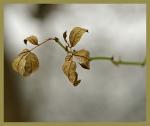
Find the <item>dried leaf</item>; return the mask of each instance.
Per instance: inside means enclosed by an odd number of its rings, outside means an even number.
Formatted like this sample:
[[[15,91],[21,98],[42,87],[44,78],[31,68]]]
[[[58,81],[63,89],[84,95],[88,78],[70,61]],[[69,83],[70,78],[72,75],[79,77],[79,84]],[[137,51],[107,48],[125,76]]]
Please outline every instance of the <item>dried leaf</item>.
[[[72,28],[74,29],[70,32],[69,39],[71,46],[72,47],[74,47],[80,40],[82,36],[85,32],[88,32],[88,30],[80,27],[74,27],[76,28]]]
[[[66,42],[67,42],[67,32],[66,30],[63,34],[63,37]]]
[[[14,71],[18,72],[18,65],[19,63],[23,57],[24,55],[25,57],[26,53],[30,52],[29,51],[28,49],[23,49],[25,50],[21,50],[23,51],[16,57],[12,63],[12,68],[13,66]]]
[[[79,60],[81,67],[82,67],[86,69],[90,69],[89,58],[89,51],[83,49],[78,51],[73,55]]]
[[[28,41],[29,42],[34,45],[38,45],[38,40],[36,36],[32,35],[33,36],[30,36],[24,39],[24,42],[26,45]]]
[[[19,73],[19,74],[23,76],[27,76],[29,75],[36,70],[37,70],[37,69],[39,66],[39,62],[37,56],[33,53],[31,52],[27,49],[24,50],[16,57],[12,63],[12,67],[14,70],[15,71]]]
[[[68,78],[71,83],[73,83],[74,86],[77,86],[80,82],[82,80],[78,80],[78,74],[76,72],[76,63],[75,62],[71,60],[67,60],[67,62],[66,60],[62,67],[62,69],[65,74]]]

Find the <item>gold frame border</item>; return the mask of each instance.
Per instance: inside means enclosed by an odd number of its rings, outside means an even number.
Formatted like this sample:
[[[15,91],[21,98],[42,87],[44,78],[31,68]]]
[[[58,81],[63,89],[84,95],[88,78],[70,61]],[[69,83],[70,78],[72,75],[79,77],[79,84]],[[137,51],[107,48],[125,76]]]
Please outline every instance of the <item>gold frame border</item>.
[[[89,125],[98,126],[150,126],[150,94],[149,89],[150,91],[150,85],[148,85],[150,82],[150,78],[148,78],[150,75],[150,60],[149,56],[150,52],[150,35],[147,33],[150,33],[150,0],[144,1],[146,0],[85,0],[41,0],[2,0],[4,1],[0,1],[0,18],[1,16],[0,24],[1,28],[0,31],[1,35],[0,40],[0,64],[0,126],[71,126],[91,126]],[[147,92],[146,99],[147,103],[146,104],[146,121],[140,122],[112,122],[114,123],[108,122],[84,122],[80,123],[74,122],[67,122],[69,123],[59,122],[55,123],[51,122],[4,122],[4,33],[3,29],[4,25],[3,18],[3,8],[5,4],[14,4],[12,3],[32,4],[30,3],[38,4],[42,3],[47,4],[49,3],[54,4],[59,4],[82,3],[88,3],[92,4],[96,3],[107,4],[114,4],[112,3],[119,4],[125,3],[136,4],[146,4],[146,41],[146,54],[147,58],[146,73],[146,94]]]

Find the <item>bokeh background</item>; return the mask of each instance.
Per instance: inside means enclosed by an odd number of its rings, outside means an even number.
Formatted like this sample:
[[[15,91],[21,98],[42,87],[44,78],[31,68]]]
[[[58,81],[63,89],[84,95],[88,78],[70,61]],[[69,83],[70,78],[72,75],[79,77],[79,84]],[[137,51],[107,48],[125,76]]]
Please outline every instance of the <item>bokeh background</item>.
[[[78,26],[89,29],[89,33],[85,34],[75,49],[81,49],[83,48],[89,50],[91,56],[100,56],[98,55],[121,57],[122,59],[134,61],[144,61],[146,50],[146,8],[145,4],[6,4],[4,8],[5,61],[5,63],[4,108],[5,121],[28,121],[65,122],[72,121],[76,122],[99,121],[103,121],[107,122],[112,121],[116,122],[121,121],[127,122],[134,121],[145,121],[146,113],[146,93],[145,89],[146,85],[145,71],[145,67],[133,66],[114,66],[111,62],[105,61],[95,61],[91,62],[91,70],[85,70],[78,66],[77,71],[81,80],[80,86],[74,87],[72,86],[62,71],[61,67],[64,62],[64,58],[66,54],[63,49],[56,44],[52,43],[48,43],[33,51],[37,54],[40,61],[40,69],[34,73],[29,77],[23,77],[12,71],[11,62],[21,50],[25,48],[32,48],[33,46],[29,44],[27,46],[23,43],[23,39],[31,35],[37,35],[41,43],[45,38],[58,36],[63,41],[62,34],[66,29],[69,33],[72,28]]]

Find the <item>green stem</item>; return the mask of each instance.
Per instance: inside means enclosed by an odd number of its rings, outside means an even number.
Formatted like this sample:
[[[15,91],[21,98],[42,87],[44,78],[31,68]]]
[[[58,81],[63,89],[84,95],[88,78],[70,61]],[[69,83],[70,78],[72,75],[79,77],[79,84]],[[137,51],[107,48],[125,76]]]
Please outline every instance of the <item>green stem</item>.
[[[143,62],[138,62],[126,61],[120,61],[119,64],[126,65],[139,65],[144,66],[145,64],[144,60]]]
[[[108,57],[101,56],[97,57],[91,57],[90,56],[89,61],[98,60],[112,60],[112,57]]]
[[[57,43],[67,52],[68,52],[65,46],[61,43],[57,37],[54,38],[54,39],[56,43]]]
[[[115,62],[114,57],[108,57],[100,56],[98,57],[91,57],[90,56],[89,61],[100,60],[106,60],[110,61],[115,65],[131,65],[140,66],[144,66],[146,62],[146,58],[145,60],[141,62],[131,61],[124,61],[120,59],[121,60],[116,61]]]

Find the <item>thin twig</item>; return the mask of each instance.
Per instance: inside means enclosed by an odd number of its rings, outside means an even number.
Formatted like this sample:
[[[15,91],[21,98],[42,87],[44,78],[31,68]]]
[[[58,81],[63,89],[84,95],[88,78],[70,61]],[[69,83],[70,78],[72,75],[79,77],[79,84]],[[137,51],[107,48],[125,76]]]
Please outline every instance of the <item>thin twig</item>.
[[[113,64],[118,65],[131,65],[140,66],[144,66],[146,62],[146,58],[145,60],[141,62],[135,61],[126,61],[119,59],[121,60],[116,61],[115,62],[114,57],[107,57],[103,56],[99,56],[97,57],[91,57],[90,56],[89,61],[100,60],[107,60],[112,62]]]
[[[36,46],[30,50],[28,51],[33,51],[33,50],[42,45],[50,40],[54,40],[54,38],[48,38],[48,39],[41,43]]]
[[[68,52],[67,48],[61,43],[57,37],[54,38],[54,39],[56,43],[57,43],[67,52]]]

